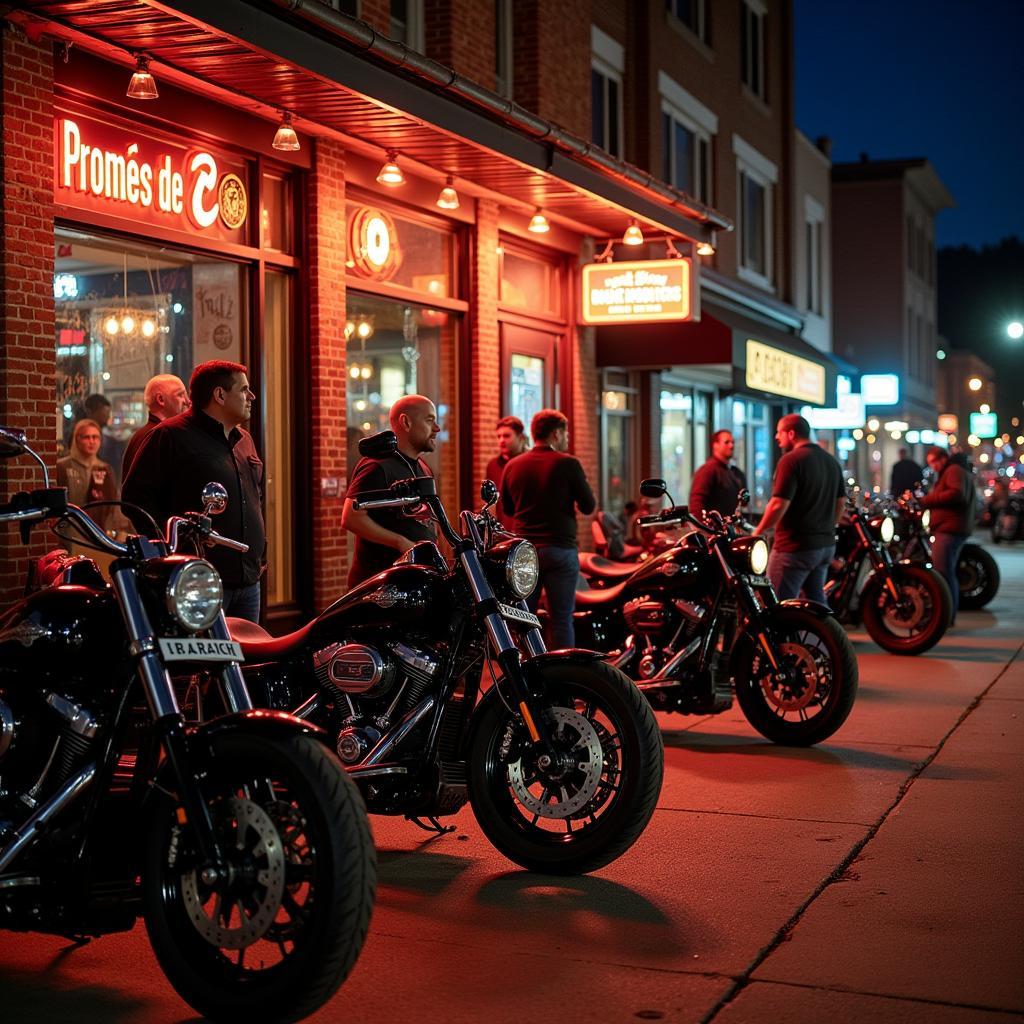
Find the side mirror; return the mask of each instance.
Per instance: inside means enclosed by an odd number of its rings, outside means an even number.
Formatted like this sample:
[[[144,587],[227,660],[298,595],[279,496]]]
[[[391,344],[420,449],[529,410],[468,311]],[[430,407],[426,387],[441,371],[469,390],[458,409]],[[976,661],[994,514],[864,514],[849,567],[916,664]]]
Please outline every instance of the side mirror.
[[[667,493],[667,485],[665,479],[655,478],[649,478],[642,481],[640,485],[640,492],[642,496],[652,498],[660,498]]]
[[[395,453],[398,448],[397,435],[391,430],[385,430],[363,438],[358,443],[358,448],[361,455],[368,457],[384,457]]]
[[[219,482],[211,481],[204,488],[202,494],[203,513],[208,516],[218,515],[224,512],[228,503],[228,496],[226,488]]]
[[[744,508],[748,506],[750,502],[750,491],[744,488],[745,489],[741,489],[737,497],[737,508]]]
[[[499,495],[498,489],[495,483],[489,479],[485,479],[481,485],[480,496],[484,506],[489,508],[497,503]]]
[[[0,426],[0,458],[10,458],[15,457],[23,453],[27,445],[27,437],[25,432],[12,427]]]

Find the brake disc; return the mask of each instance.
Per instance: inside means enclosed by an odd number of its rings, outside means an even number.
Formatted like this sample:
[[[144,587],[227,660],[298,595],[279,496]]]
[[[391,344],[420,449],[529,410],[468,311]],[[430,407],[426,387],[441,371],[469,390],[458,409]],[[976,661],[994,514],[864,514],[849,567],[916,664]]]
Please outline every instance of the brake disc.
[[[918,586],[904,586],[899,588],[900,604],[896,605],[891,599],[885,601],[883,613],[886,622],[896,626],[908,629],[913,629],[919,626],[926,613],[924,596]]]
[[[549,784],[540,781],[541,789],[537,794],[532,790],[524,775],[522,758],[508,766],[508,779],[516,798],[522,806],[532,813],[544,818],[565,819],[574,815],[594,797],[598,789],[603,771],[603,752],[599,736],[593,724],[584,716],[568,708],[558,707],[550,710],[546,716],[553,726],[557,746],[562,736],[574,733],[576,737],[569,750],[573,757],[575,769],[567,773],[567,779],[563,781],[554,780]],[[558,796],[553,802],[550,796]]]
[[[803,686],[799,688],[775,681],[771,672],[766,673],[762,679],[762,689],[767,699],[775,706],[784,711],[799,710],[808,706],[817,694],[819,669],[811,652],[805,645],[797,643],[781,643],[778,652],[787,660],[794,662],[793,669],[803,678]]]

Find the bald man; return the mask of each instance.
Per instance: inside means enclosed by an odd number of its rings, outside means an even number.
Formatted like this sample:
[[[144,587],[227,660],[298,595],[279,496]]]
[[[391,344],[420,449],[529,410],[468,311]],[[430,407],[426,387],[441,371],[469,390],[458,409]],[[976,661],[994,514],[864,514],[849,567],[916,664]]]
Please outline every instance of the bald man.
[[[149,412],[148,421],[133,434],[126,447],[122,462],[122,478],[127,475],[133,461],[141,446],[144,439],[157,424],[186,410],[190,405],[187,389],[179,377],[171,374],[163,374],[152,377],[147,383],[144,392],[144,401]]]
[[[395,563],[395,559],[419,541],[437,539],[433,523],[407,515],[402,509],[355,510],[353,500],[368,491],[385,489],[398,480],[433,475],[421,456],[435,450],[437,434],[440,430],[434,403],[422,395],[407,395],[395,402],[389,413],[390,424],[398,439],[398,451],[391,456],[361,458],[354,469],[343,510],[342,526],[355,535],[355,548],[348,580],[350,589]]]

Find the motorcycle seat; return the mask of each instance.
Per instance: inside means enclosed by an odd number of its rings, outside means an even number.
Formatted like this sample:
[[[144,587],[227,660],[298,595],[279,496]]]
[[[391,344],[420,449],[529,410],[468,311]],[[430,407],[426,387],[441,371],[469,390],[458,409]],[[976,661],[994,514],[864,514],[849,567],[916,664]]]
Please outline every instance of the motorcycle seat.
[[[246,662],[257,663],[276,660],[286,657],[293,649],[301,646],[315,621],[311,622],[292,633],[279,637],[274,637],[261,626],[248,620],[227,616],[226,621],[231,638],[240,643]]]
[[[639,564],[635,562],[619,562],[608,559],[590,552],[580,552],[579,556],[580,570],[584,576],[606,579],[626,579],[638,570]]]
[[[612,603],[619,599],[626,587],[625,582],[617,586],[601,589],[578,590],[575,594],[575,609],[586,609]]]

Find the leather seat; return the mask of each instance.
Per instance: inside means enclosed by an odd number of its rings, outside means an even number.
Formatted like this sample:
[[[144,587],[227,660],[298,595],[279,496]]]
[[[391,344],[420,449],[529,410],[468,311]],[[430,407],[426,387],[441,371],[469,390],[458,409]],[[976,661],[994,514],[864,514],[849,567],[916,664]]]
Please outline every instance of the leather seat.
[[[601,606],[609,603],[613,603],[620,598],[626,587],[626,582],[617,586],[601,589],[577,590],[575,594],[575,606],[578,610]]]
[[[316,619],[292,633],[279,637],[274,637],[261,626],[248,620],[227,616],[226,622],[231,638],[240,643],[246,661],[256,663],[283,659],[303,644]]]
[[[611,580],[627,578],[637,571],[640,563],[632,562],[617,562],[589,552],[580,552],[579,556],[580,570],[585,576]]]

